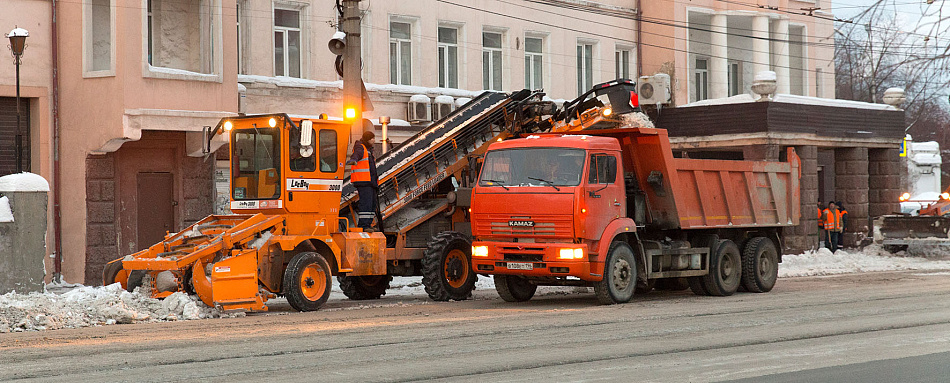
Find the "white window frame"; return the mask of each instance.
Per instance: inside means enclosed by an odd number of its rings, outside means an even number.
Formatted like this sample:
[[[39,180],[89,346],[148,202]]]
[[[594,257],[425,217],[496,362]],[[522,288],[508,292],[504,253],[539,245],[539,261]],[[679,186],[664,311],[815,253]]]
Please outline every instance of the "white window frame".
[[[272,29],[271,40],[272,42],[277,33],[283,33],[283,44],[284,48],[283,55],[283,71],[281,75],[277,75],[276,44],[273,48],[272,52],[273,72],[275,77],[279,76],[284,77],[293,77],[289,75],[290,67],[289,32],[298,32],[300,36],[299,39],[299,66],[298,70],[299,78],[306,78],[304,67],[305,56],[306,54],[304,39],[305,38],[304,23],[305,18],[304,7],[285,3],[275,3],[271,15],[271,23]],[[282,10],[298,12],[298,28],[293,27],[277,26],[274,14],[276,10]]]
[[[415,53],[414,34],[413,32],[416,28],[415,20],[402,17],[391,16],[387,24],[389,48],[390,72],[390,83],[398,85],[412,85],[413,77],[413,57],[416,57]],[[392,37],[392,23],[401,23],[409,25],[409,39],[397,38]],[[402,57],[403,51],[403,43],[408,43],[409,57],[408,79],[403,79]],[[394,68],[393,63],[394,57],[396,58]],[[395,52],[393,49],[395,43]]]
[[[238,65],[237,70],[238,74],[247,74],[248,41],[247,37],[250,26],[250,19],[247,13],[249,0],[236,0],[235,11],[236,11],[237,47]]]
[[[626,78],[636,80],[637,76],[635,72],[634,57],[634,51],[632,47],[617,44],[615,47],[615,72],[616,78]],[[625,52],[627,54],[627,58],[625,62],[622,56]],[[626,73],[623,73],[625,69]]]
[[[437,52],[439,63],[439,79],[438,83],[440,87],[449,88],[460,88],[461,80],[461,59],[462,50],[460,42],[463,35],[462,29],[458,24],[440,23],[438,26],[439,29],[454,29],[456,32],[456,43],[444,43],[438,40],[438,32],[437,35]],[[448,58],[449,47],[455,47],[455,63],[456,69],[455,82],[455,86],[452,86],[449,72],[450,62],[448,59],[442,62],[443,54]],[[441,73],[444,70],[445,77],[444,79]]]
[[[534,33],[526,33],[525,36],[525,82],[524,87],[533,90],[544,89],[544,84],[547,83],[547,76],[549,72],[546,67],[545,52],[548,51],[547,46],[548,39],[546,35]],[[527,52],[527,39],[537,39],[541,40],[541,52]],[[534,72],[534,65],[535,61],[540,61],[541,72],[539,85],[534,83],[537,77]]]
[[[727,84],[728,88],[727,91],[729,97],[744,93],[743,90],[743,72],[742,62],[731,60],[727,62]]]
[[[141,11],[142,21],[141,25],[142,47],[142,75],[146,78],[152,78],[223,83],[223,77],[223,49],[223,27],[222,23],[223,9],[222,0],[206,0],[210,12],[202,12],[203,21],[207,21],[210,25],[210,40],[201,42],[207,42],[210,49],[202,50],[202,54],[209,61],[210,73],[193,72],[175,68],[168,68],[150,65],[149,53],[151,40],[149,16],[150,10],[148,0],[141,0]]]
[[[576,61],[577,91],[578,96],[591,89],[597,80],[594,74],[595,63],[598,52],[598,43],[596,40],[578,39],[575,52]],[[590,52],[589,63],[585,55],[587,46],[590,46]]]
[[[709,58],[707,57],[696,56],[693,61],[694,65],[693,64],[692,80],[695,93],[695,101],[700,101],[708,99],[709,81]],[[699,69],[699,61],[705,62],[706,69]]]
[[[93,24],[93,10],[92,1],[88,0],[82,2],[83,6],[83,35],[82,44],[83,58],[82,63],[83,73],[83,77],[91,78],[96,77],[106,77],[115,76],[116,58],[116,40],[115,27],[116,19],[115,15],[116,5],[114,0],[109,0],[110,20],[110,63],[108,69],[94,70],[93,65],[94,60],[93,33],[92,28]]]
[[[505,63],[504,52],[507,35],[506,30],[496,28],[484,27],[479,37],[479,41],[482,46],[481,52],[482,66],[482,87],[486,90],[503,90],[505,82]],[[486,33],[496,34],[500,35],[500,43],[501,47],[497,48],[493,47],[489,48],[484,46],[484,37]],[[501,62],[500,66],[501,76],[498,76],[501,84],[494,84],[495,73],[495,69],[493,65],[495,54],[499,57]],[[486,61],[484,55],[488,53],[490,60]],[[488,69],[488,77],[485,76],[486,69]]]

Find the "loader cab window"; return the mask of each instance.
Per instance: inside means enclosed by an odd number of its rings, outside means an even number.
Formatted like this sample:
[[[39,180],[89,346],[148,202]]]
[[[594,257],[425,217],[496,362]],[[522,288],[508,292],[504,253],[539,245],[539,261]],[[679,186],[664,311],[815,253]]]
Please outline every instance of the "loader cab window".
[[[337,131],[326,129],[321,129],[319,132],[319,137],[320,143],[319,147],[320,165],[320,172],[336,173],[338,169],[337,157],[338,153],[337,146]]]
[[[296,172],[312,172],[316,170],[316,156],[312,154],[308,156],[304,156],[300,149],[315,148],[313,140],[315,138],[311,138],[310,142],[304,145],[300,144],[301,128],[292,128],[290,131],[289,144],[290,170]]]
[[[588,184],[610,184],[614,183],[616,179],[617,167],[616,157],[604,154],[592,154],[590,157],[589,177]]]
[[[534,187],[565,186],[575,186],[580,184],[584,163],[585,154],[582,149],[562,148],[523,148],[519,149],[505,149],[492,151],[487,154],[481,169],[481,174],[479,186],[525,186]]]
[[[232,149],[232,195],[234,200],[277,199],[280,195],[280,138],[278,129],[272,128],[256,128],[254,129],[241,129],[234,132]]]

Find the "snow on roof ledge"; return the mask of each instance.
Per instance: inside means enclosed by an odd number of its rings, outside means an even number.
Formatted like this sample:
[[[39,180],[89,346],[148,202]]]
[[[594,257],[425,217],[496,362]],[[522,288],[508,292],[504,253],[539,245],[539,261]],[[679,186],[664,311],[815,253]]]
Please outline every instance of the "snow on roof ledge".
[[[50,192],[49,185],[46,179],[36,174],[24,172],[23,173],[7,175],[7,176],[0,177],[0,192]]]
[[[898,109],[889,105],[837,99],[831,99],[785,94],[777,94],[771,102],[776,102],[794,104],[823,106],[840,107],[858,109],[881,110],[888,110],[897,111]],[[690,103],[680,107],[689,107],[749,103],[756,102],[750,94],[741,94],[726,98],[704,100]]]

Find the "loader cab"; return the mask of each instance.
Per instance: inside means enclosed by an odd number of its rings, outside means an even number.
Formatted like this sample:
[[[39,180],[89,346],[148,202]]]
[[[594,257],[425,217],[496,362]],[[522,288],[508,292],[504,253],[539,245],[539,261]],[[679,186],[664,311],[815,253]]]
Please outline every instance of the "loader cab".
[[[318,215],[317,222],[324,220],[324,227],[335,226],[335,218],[338,214],[341,188],[343,183],[344,159],[346,153],[349,124],[317,118],[293,117],[283,114],[272,114],[223,119],[219,125],[228,136],[230,144],[231,200],[231,211],[240,214],[264,213],[269,214],[304,214],[312,232],[313,218],[309,215]]]

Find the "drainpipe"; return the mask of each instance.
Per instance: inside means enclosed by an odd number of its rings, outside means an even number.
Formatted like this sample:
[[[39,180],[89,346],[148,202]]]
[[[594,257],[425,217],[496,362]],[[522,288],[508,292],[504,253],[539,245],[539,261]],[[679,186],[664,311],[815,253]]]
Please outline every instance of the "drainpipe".
[[[637,72],[635,79],[639,79],[639,76],[643,76],[642,53],[642,17],[643,11],[641,7],[641,0],[637,0],[636,3],[637,19],[636,34],[636,38]]]
[[[60,135],[59,112],[59,81],[58,72],[59,68],[58,53],[57,0],[51,0],[51,45],[52,75],[52,103],[53,157],[53,209],[54,231],[54,269],[53,282],[62,282],[62,251],[61,197]]]

